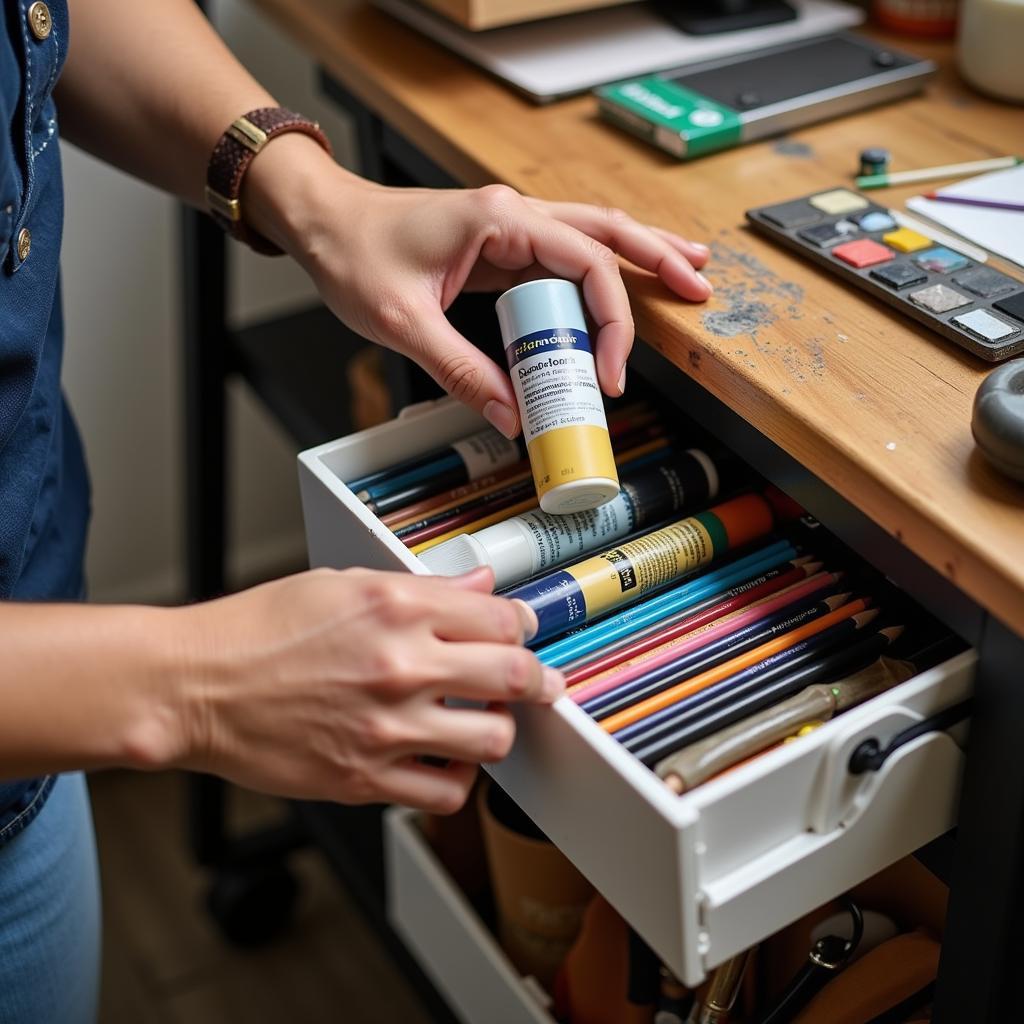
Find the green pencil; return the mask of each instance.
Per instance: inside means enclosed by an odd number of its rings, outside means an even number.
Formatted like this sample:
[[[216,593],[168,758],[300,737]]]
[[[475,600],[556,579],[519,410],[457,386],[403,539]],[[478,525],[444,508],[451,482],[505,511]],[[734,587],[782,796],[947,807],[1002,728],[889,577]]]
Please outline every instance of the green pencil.
[[[858,188],[866,190],[945,178],[955,177],[1009,168],[1021,164],[1022,158],[1015,156],[1002,157],[920,169],[855,177],[855,183]]]

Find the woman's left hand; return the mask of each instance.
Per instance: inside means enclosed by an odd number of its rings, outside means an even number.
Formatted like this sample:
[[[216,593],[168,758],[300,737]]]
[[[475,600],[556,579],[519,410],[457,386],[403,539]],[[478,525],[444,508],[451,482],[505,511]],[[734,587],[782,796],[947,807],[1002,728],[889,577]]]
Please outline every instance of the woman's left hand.
[[[280,138],[252,164],[242,202],[256,226],[288,250],[309,272],[327,305],[355,332],[414,359],[447,391],[482,414],[502,433],[513,437],[520,428],[509,375],[451,326],[444,313],[462,290],[501,290],[537,277],[554,276],[578,282],[596,331],[595,350],[599,381],[606,394],[617,397],[624,390],[626,361],[633,342],[633,323],[617,255],[658,276],[673,292],[690,301],[703,301],[712,289],[699,270],[709,257],[707,248],[664,230],[639,224],[624,212],[575,203],[548,202],[526,197],[500,184],[473,190],[445,190],[389,188],[372,184],[318,158],[319,149],[308,140],[297,136]],[[296,165],[294,153],[308,162]]]

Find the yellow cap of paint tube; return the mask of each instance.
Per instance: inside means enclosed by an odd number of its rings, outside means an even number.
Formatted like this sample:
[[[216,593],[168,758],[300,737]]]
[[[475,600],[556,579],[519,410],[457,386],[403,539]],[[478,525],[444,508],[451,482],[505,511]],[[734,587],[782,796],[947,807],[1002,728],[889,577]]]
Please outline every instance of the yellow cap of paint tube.
[[[615,497],[620,489],[592,350],[578,287],[569,280],[545,279],[525,283],[503,293],[495,303],[540,506],[547,513],[559,515],[594,509]]]

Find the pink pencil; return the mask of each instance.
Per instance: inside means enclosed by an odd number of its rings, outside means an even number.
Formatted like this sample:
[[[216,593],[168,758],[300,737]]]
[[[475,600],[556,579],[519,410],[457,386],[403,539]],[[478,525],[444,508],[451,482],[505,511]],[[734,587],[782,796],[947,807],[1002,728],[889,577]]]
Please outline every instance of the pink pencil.
[[[834,573],[822,572],[801,583],[778,593],[765,602],[727,616],[717,625],[706,627],[688,640],[673,641],[664,648],[656,648],[632,664],[626,663],[624,668],[612,670],[607,674],[572,691],[569,695],[578,704],[607,692],[661,666],[780,610],[835,582],[837,578]]]

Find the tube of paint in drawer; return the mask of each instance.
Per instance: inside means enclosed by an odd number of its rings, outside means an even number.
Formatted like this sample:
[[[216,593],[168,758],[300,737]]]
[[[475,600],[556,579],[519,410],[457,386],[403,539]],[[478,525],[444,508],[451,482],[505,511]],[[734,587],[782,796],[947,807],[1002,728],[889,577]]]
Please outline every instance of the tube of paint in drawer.
[[[496,302],[496,309],[541,509],[546,513],[558,515],[589,510],[608,502],[619,493],[619,483],[594,359],[578,287],[572,282],[555,279],[542,279],[521,284],[503,293]]]
[[[539,628],[533,642],[544,640],[589,622],[597,616],[633,602],[696,571],[724,553],[767,534],[774,526],[773,506],[762,494],[746,494],[650,533],[508,591],[504,596],[526,602],[538,616]]]
[[[461,574],[479,566],[490,566],[495,574],[495,588],[501,589],[602,548],[643,527],[657,524],[686,508],[701,508],[718,495],[719,479],[715,464],[703,450],[687,449],[658,464],[624,471],[621,480],[622,490],[615,498],[595,509],[563,515],[551,515],[535,509],[472,533],[464,533],[420,554],[421,561],[435,573],[448,576]]]

